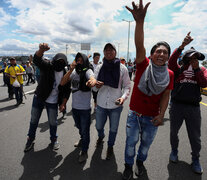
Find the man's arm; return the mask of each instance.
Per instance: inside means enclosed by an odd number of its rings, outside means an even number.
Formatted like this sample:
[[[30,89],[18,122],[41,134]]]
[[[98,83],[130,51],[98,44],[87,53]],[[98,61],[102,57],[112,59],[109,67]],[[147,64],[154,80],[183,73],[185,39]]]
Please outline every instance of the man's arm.
[[[186,46],[192,42],[193,40],[193,39],[190,34],[192,32],[188,32],[188,33],[185,37],[180,46],[176,49],[175,50],[170,57],[168,63],[168,68],[175,72],[181,67],[177,64],[177,59],[178,59],[182,51],[184,50],[185,46]]]
[[[72,64],[71,63],[69,71],[65,74],[60,83],[61,86],[65,85],[65,84],[71,80],[70,77],[71,73],[72,73],[76,66],[76,61],[74,60]]]
[[[16,76],[20,76],[26,74],[25,70],[24,69],[21,65],[19,65],[21,73],[16,73]]]
[[[187,34],[182,42],[183,43],[179,46],[178,50],[179,49],[182,51],[185,47],[186,46],[192,42],[193,40],[193,39],[190,34],[192,32],[188,32],[188,34]]]
[[[203,88],[207,87],[207,69],[203,67],[199,68],[199,65],[198,67],[195,71],[194,69],[195,75],[195,77],[197,82],[199,86]]]
[[[68,100],[67,98],[64,98],[63,101],[59,107],[59,111],[62,112],[66,109],[66,104]]]
[[[144,61],[146,53],[144,46],[144,20],[146,15],[147,9],[150,3],[149,1],[143,8],[143,5],[142,0],[140,0],[139,5],[135,5],[135,4],[136,3],[132,2],[133,9],[130,9],[127,5],[126,7],[132,14],[136,23],[135,30],[135,37],[136,55],[136,63],[142,63],[140,62]]]
[[[90,87],[94,87],[95,86],[97,81],[96,80],[94,77],[95,76],[91,76],[90,78],[86,83],[87,86]]]
[[[154,119],[152,121],[155,126],[163,125],[163,120],[165,113],[166,110],[168,105],[170,94],[171,90],[170,89],[166,89],[162,95],[160,101],[160,112],[158,116],[154,117]]]
[[[122,94],[121,98],[117,99],[118,102],[119,100],[120,105],[122,105],[126,99],[130,96],[131,86],[131,82],[129,77],[127,68],[124,68],[124,72],[123,70],[124,74],[123,73],[122,87],[123,89],[122,90],[123,94]]]
[[[39,46],[39,50],[37,50],[34,56],[34,57],[33,61],[36,66],[41,69],[42,69],[46,68],[49,63],[50,62],[45,61],[44,62],[42,58],[43,56],[45,51],[48,51],[50,48],[48,44],[46,43],[40,43]]]

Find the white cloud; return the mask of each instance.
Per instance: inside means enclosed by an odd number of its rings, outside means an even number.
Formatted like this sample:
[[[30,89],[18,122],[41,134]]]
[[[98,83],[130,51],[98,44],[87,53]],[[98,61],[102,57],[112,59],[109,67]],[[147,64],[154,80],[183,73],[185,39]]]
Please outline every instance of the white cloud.
[[[8,20],[9,21],[13,18],[2,9],[4,8],[0,8],[0,27],[4,26],[8,24]]]
[[[154,13],[161,8],[165,7],[166,6],[170,5],[178,1],[179,0],[165,0],[167,1],[163,0],[153,0],[155,1],[151,1],[151,3],[148,9],[153,13]]]
[[[38,44],[36,43],[29,43],[23,42],[19,40],[13,39],[9,39],[2,41],[0,44],[0,50],[2,54],[7,55],[23,54],[27,54],[32,52],[36,52],[34,51],[37,50]]]
[[[123,6],[127,5],[131,7],[131,1],[109,0],[100,1],[94,0],[83,0],[79,1],[73,0],[38,0],[34,1],[28,0],[8,0],[11,4],[10,7],[18,9],[18,14],[16,17],[16,23],[19,28],[12,31],[19,37],[26,38],[25,42],[19,40],[18,43],[13,40],[8,39],[0,43],[0,47],[4,47],[5,44],[15,44],[19,47],[28,47],[28,51],[35,51],[39,42],[48,42],[51,46],[51,52],[60,51],[65,52],[65,45],[68,44],[69,48],[68,52],[77,52],[80,48],[80,42],[91,42],[91,52],[96,51],[102,52],[104,44],[108,41],[112,42],[116,45],[120,55],[126,57],[128,32],[128,23],[124,22],[118,22],[114,20],[114,16],[118,15],[118,11],[123,9]],[[153,25],[154,28],[150,29],[148,24],[145,25],[145,45],[148,52],[154,43],[161,40],[165,40],[171,45],[172,49],[178,46],[188,31],[192,31],[192,35],[195,40],[191,43],[199,49],[206,52],[207,50],[206,38],[207,32],[206,18],[207,10],[207,2],[200,0],[191,0],[184,2],[180,0],[170,0],[166,1],[160,0],[151,1],[148,11],[153,13],[166,6],[171,5],[175,7],[182,7],[180,12],[176,12],[172,14],[172,24],[157,25]],[[0,7],[0,13],[3,17],[0,20],[0,28],[11,20],[11,16]],[[130,51],[133,57],[135,52],[134,41],[134,27],[135,23],[131,23],[130,40]],[[146,4],[147,0],[142,3]],[[0,53],[3,51],[0,48]]]

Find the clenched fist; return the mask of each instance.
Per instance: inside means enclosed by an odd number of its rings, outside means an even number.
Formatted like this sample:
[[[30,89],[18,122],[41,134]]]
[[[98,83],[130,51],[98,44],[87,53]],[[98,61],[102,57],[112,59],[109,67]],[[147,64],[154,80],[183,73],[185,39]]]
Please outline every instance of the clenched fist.
[[[39,50],[43,52],[48,51],[50,48],[48,44],[46,43],[40,43],[39,46]]]

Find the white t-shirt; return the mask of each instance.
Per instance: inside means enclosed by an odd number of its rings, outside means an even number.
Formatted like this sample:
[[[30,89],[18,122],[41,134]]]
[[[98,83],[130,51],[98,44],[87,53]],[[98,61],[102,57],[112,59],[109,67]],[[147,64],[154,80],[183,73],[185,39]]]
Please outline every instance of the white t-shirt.
[[[96,69],[99,64],[97,63],[96,65],[93,61],[92,64],[94,69],[94,73]]]
[[[80,77],[74,69],[70,76],[72,88],[72,104],[72,108],[82,110],[87,110],[91,108],[91,91],[84,92],[80,90],[77,89],[79,89]],[[92,70],[90,69],[89,68],[86,72],[86,77],[88,80],[93,76],[94,78],[94,74]],[[78,91],[74,92],[73,91],[77,90]]]
[[[59,92],[58,87],[63,76],[63,71],[57,72],[58,71],[54,71],[55,75],[55,80],[53,86],[53,88],[49,96],[46,100],[47,103],[55,104],[58,103],[58,94]]]

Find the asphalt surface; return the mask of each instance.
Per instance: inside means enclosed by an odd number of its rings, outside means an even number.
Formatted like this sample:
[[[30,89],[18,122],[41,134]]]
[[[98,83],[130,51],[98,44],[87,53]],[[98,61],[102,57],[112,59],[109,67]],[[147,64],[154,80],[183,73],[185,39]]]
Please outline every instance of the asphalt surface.
[[[29,126],[31,106],[33,94],[36,84],[32,84],[29,86],[24,86],[24,90],[28,99],[24,99],[25,104],[20,105],[17,109],[14,105],[16,100],[8,100],[7,88],[2,86],[2,76],[0,76],[0,164],[0,180],[48,180],[52,179],[71,180],[121,180],[124,167],[124,152],[126,135],[125,130],[126,121],[128,109],[129,99],[125,102],[123,111],[121,115],[119,129],[114,150],[115,156],[110,160],[105,160],[108,134],[108,122],[105,129],[106,133],[105,141],[102,147],[96,148],[95,145],[97,138],[97,133],[95,127],[95,115],[92,109],[91,139],[88,153],[89,159],[84,163],[78,164],[78,156],[80,149],[74,147],[74,143],[79,139],[78,130],[74,127],[74,123],[71,112],[71,98],[67,104],[67,115],[63,120],[61,112],[58,117],[58,139],[61,146],[58,151],[52,151],[48,146],[50,142],[49,137],[49,129],[47,119],[46,111],[44,110],[38,126],[36,139],[34,149],[26,153],[23,152],[26,141]],[[169,162],[170,145],[169,140],[169,115],[166,111],[164,126],[159,127],[157,135],[149,151],[148,158],[144,165],[147,169],[147,174],[138,179],[145,180],[207,180],[207,96],[203,96],[201,107],[202,117],[202,140],[201,161],[204,171],[202,176],[193,173],[190,166],[191,162],[191,151],[184,123],[179,134],[180,139],[179,150],[179,164],[173,164]],[[133,177],[137,180],[136,176]]]

